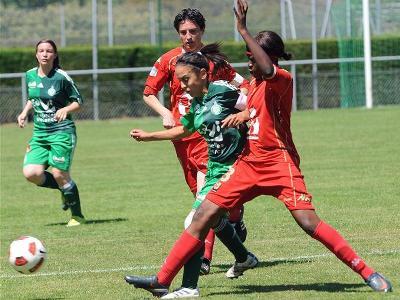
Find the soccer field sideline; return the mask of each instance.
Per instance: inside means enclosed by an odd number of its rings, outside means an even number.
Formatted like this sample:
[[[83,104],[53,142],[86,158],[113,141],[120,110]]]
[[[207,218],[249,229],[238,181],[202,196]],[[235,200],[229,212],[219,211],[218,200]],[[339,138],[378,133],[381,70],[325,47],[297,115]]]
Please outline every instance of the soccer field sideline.
[[[108,273],[125,271],[146,270],[158,270],[159,265],[151,265],[147,266],[139,266],[127,267],[104,269],[84,270],[80,270],[59,272],[37,273],[26,275],[19,274],[15,275],[0,275],[0,279],[8,279],[23,278],[36,277],[59,276],[80,274],[95,273]],[[276,258],[272,258],[264,261],[260,260],[260,262],[271,263],[291,261],[298,261],[302,260],[306,261],[311,259],[332,257],[333,255],[330,253],[326,253],[322,254],[310,255],[305,255],[294,257]],[[363,256],[376,255],[386,255],[400,253],[400,249],[392,249],[383,251],[377,250],[371,251],[367,253],[359,253]],[[227,265],[232,263],[232,261],[226,261],[225,262],[221,262],[217,263]]]

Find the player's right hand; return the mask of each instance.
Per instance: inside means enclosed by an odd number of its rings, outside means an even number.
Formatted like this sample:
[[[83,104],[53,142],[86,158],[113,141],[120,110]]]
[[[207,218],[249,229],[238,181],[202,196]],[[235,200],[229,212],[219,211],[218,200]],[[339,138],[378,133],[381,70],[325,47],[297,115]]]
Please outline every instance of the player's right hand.
[[[148,133],[140,129],[132,129],[130,132],[130,136],[137,141],[146,141],[148,137]]]
[[[175,122],[172,114],[169,110],[168,113],[164,114],[162,117],[163,121],[163,125],[165,129],[169,129],[175,127]]]
[[[22,112],[24,113],[22,113],[17,117],[17,121],[20,128],[24,128],[25,126],[26,117],[27,117],[26,113]]]

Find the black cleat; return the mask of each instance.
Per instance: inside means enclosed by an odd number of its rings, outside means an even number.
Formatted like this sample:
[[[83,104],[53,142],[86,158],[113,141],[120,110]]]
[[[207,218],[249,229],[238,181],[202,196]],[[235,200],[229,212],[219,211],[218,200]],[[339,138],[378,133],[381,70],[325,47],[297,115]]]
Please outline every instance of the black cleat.
[[[208,275],[210,272],[210,266],[211,262],[206,258],[203,258],[202,263],[200,269],[200,275]]]
[[[375,291],[380,292],[392,292],[392,286],[389,280],[388,280],[382,275],[376,272],[375,272],[367,278],[366,283],[369,286]]]
[[[135,288],[141,288],[146,290],[150,292],[153,296],[157,297],[161,297],[168,294],[168,287],[159,284],[156,276],[140,277],[142,276],[132,276],[128,275],[126,276],[125,277],[125,281],[130,284],[133,284]]]

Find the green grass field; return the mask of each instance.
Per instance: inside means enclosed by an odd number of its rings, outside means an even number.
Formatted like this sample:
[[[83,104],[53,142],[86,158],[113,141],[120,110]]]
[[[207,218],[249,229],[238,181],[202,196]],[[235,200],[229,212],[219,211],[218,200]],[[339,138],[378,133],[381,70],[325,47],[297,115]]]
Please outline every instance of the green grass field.
[[[126,274],[155,274],[183,227],[183,221],[191,206],[193,199],[186,186],[170,142],[138,143],[128,138],[130,128],[161,129],[159,118],[100,121],[78,121],[78,145],[71,174],[80,188],[83,210],[90,224],[73,228],[64,227],[70,216],[60,209],[60,192],[36,187],[26,182],[21,171],[23,155],[32,130],[31,125],[22,130],[11,124],[1,126],[1,248],[1,299],[150,299],[150,294],[129,286],[123,279]],[[384,299],[400,299],[400,221],[399,217],[400,173],[400,106],[371,109],[359,109],[308,111],[294,113],[292,125],[294,138],[302,159],[301,167],[319,215],[341,232],[368,263],[391,279],[395,291]],[[227,280],[223,274],[234,260],[220,242],[216,244],[211,274],[200,279],[201,296],[210,299],[381,299],[384,295],[371,292],[361,279],[320,244],[303,233],[280,202],[270,197],[260,197],[246,205],[245,219],[249,232],[246,244],[261,260],[261,265],[237,280]],[[32,235],[44,241],[48,251],[48,259],[37,274],[26,276],[16,272],[8,265],[7,250],[10,242],[21,235]],[[180,274],[173,283],[172,288],[179,287]]]

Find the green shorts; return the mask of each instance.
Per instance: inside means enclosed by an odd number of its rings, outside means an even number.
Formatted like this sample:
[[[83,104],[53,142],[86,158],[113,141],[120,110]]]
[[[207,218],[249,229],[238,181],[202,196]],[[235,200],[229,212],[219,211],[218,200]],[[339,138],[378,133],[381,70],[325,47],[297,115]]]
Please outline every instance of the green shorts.
[[[201,203],[205,198],[209,191],[211,190],[215,183],[217,183],[221,178],[230,168],[233,165],[234,161],[227,162],[223,163],[208,161],[207,168],[207,172],[205,178],[205,183],[204,185],[198,194],[194,203],[192,207],[193,210],[195,210],[199,207]]]
[[[33,164],[51,166],[63,171],[69,171],[71,166],[77,138],[75,133],[58,132],[53,134],[40,134],[34,133],[28,145],[24,159],[23,166]]]

